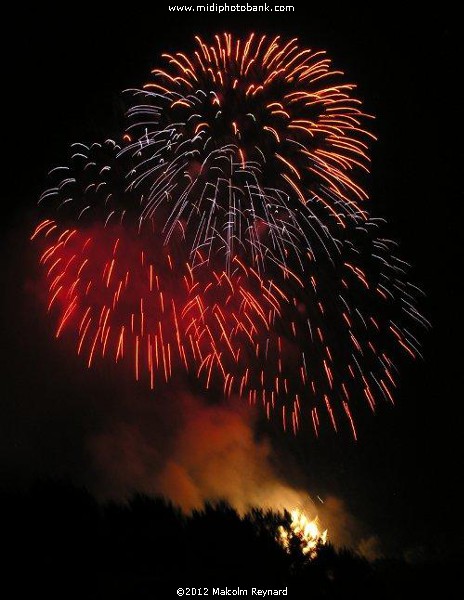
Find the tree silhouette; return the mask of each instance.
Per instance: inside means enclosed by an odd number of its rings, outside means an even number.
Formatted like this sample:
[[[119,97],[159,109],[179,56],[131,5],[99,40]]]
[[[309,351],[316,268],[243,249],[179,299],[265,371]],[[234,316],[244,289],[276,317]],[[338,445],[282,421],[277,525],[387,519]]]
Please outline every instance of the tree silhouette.
[[[288,597],[371,599],[411,597],[425,582],[429,587],[435,575],[442,587],[450,574],[438,565],[411,565],[401,561],[384,560],[371,564],[349,549],[338,550],[329,544],[320,546],[314,558],[303,554],[301,540],[296,536],[290,538],[289,548],[285,550],[278,536],[279,526],[290,528],[290,515],[254,507],[242,516],[225,501],[210,502],[191,514],[185,514],[165,499],[136,494],[125,503],[99,503],[87,491],[62,482],[39,482],[28,490],[12,492],[0,491],[2,560],[2,597],[9,597],[5,591],[13,588],[15,597],[44,594],[49,598],[122,599],[157,598],[161,593],[173,598],[178,586],[252,586],[266,589],[288,587]]]

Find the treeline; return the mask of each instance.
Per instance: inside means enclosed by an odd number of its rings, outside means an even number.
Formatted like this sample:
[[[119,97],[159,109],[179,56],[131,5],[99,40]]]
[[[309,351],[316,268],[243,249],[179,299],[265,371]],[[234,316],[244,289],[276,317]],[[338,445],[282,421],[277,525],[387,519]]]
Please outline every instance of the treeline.
[[[0,540],[2,551],[0,584],[14,591],[13,595],[0,593],[4,598],[47,597],[94,599],[149,599],[176,597],[176,588],[207,586],[211,597],[213,587],[234,587],[288,588],[288,598],[410,598],[430,577],[430,569],[413,567],[399,561],[383,561],[371,564],[350,550],[338,550],[330,545],[320,547],[316,558],[310,560],[303,555],[298,539],[294,538],[289,552],[275,539],[279,525],[289,527],[289,515],[254,509],[242,517],[227,503],[206,504],[203,509],[187,515],[162,498],[135,495],[125,503],[98,503],[88,491],[64,483],[42,482],[23,492],[1,492]]]

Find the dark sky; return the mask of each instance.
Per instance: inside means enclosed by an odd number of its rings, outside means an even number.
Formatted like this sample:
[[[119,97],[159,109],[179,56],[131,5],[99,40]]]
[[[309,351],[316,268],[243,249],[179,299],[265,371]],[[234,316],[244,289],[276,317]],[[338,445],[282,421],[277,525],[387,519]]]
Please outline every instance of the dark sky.
[[[373,213],[388,217],[395,237],[402,241],[402,253],[414,266],[413,277],[428,293],[423,309],[434,325],[424,342],[425,361],[404,366],[397,408],[381,410],[379,415],[362,424],[361,439],[357,444],[330,434],[317,444],[314,440],[279,440],[282,455],[292,455],[303,469],[309,464],[321,492],[343,496],[352,512],[389,540],[403,547],[425,547],[428,553],[451,554],[459,550],[463,500],[457,489],[462,473],[462,370],[458,327],[461,323],[461,263],[462,165],[460,100],[457,89],[463,54],[454,14],[442,2],[434,13],[403,14],[401,8],[385,2],[383,9],[361,10],[314,7],[313,19],[298,11],[291,16],[258,18],[247,16],[173,17],[157,3],[146,9],[134,5],[119,13],[112,9],[98,15],[77,3],[50,19],[44,4],[30,12],[14,9],[3,25],[16,34],[3,49],[2,98],[2,134],[3,138],[1,267],[4,280],[2,299],[2,401],[0,405],[0,468],[6,473],[3,482],[11,486],[34,476],[66,474],[65,464],[85,482],[86,458],[78,450],[80,435],[98,424],[102,402],[111,411],[111,387],[102,375],[90,376],[57,349],[50,349],[48,326],[34,310],[32,270],[26,235],[47,170],[64,158],[69,143],[113,136],[121,124],[120,90],[143,83],[161,51],[189,48],[191,36],[219,31],[246,32],[252,29],[298,36],[307,47],[327,49],[332,58],[357,84],[368,111],[376,115],[374,130],[380,139],[374,148],[372,173],[369,183]],[[85,409],[80,406],[79,395],[86,395]],[[79,380],[79,393],[72,383]]]

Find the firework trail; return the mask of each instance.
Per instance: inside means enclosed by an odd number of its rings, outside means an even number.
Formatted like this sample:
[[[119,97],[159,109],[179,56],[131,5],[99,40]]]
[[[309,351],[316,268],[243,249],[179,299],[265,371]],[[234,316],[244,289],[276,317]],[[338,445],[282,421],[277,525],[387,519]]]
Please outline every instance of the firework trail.
[[[311,424],[317,436],[324,420],[337,431],[342,421],[356,438],[355,411],[361,400],[374,412],[379,399],[393,402],[397,373],[394,359],[399,350],[414,357],[420,351],[415,330],[427,324],[416,308],[418,289],[407,281],[408,265],[394,254],[396,245],[385,236],[383,220],[372,218],[360,205],[367,197],[359,180],[368,167],[366,119],[358,100],[351,96],[354,85],[343,82],[341,71],[334,71],[324,53],[299,48],[298,41],[252,35],[243,40],[224,33],[208,45],[198,38],[193,54],[164,55],[168,66],[153,71],[153,81],[132,93],[127,128],[120,145],[111,140],[89,146],[74,144],[68,166],[52,170],[53,185],[40,197],[43,216],[32,237],[38,246],[49,295],[48,309],[56,323],[56,337],[68,331],[89,366],[102,358],[131,363],[136,380],[147,380],[152,389],[182,370],[227,397],[238,396],[262,407],[268,418],[277,414],[284,428],[296,432],[304,423]]]

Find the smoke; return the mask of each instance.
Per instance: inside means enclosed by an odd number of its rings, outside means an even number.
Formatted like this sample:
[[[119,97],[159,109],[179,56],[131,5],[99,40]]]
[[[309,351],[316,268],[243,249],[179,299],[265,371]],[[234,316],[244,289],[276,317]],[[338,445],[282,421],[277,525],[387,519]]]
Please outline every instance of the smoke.
[[[123,498],[136,491],[151,494],[164,495],[187,511],[200,507],[207,501],[225,499],[242,513],[252,506],[278,508],[302,502],[302,493],[292,489],[276,476],[271,458],[272,451],[269,439],[256,437],[254,429],[255,413],[238,400],[226,405],[209,405],[190,395],[184,393],[171,403],[167,414],[160,421],[156,410],[150,415],[146,414],[143,423],[131,419],[114,423],[106,430],[92,437],[88,443],[98,471],[102,476],[96,490],[99,495]],[[169,443],[164,443],[169,435]]]
[[[330,496],[316,503],[303,488],[291,484],[278,474],[275,466],[278,461],[269,439],[257,434],[257,415],[239,400],[232,400],[226,405],[209,405],[200,399],[184,392],[170,402],[170,411],[164,412],[160,420],[157,410],[141,419],[127,419],[127,415],[89,439],[89,447],[98,475],[94,491],[99,497],[123,500],[135,492],[164,496],[187,512],[200,508],[208,501],[225,500],[242,513],[255,506],[281,511],[301,507],[311,518],[318,516],[322,527],[329,529],[329,539],[338,546],[349,546],[355,548],[368,558],[376,558],[378,543],[375,538],[361,538],[361,526],[349,512],[341,499]]]

